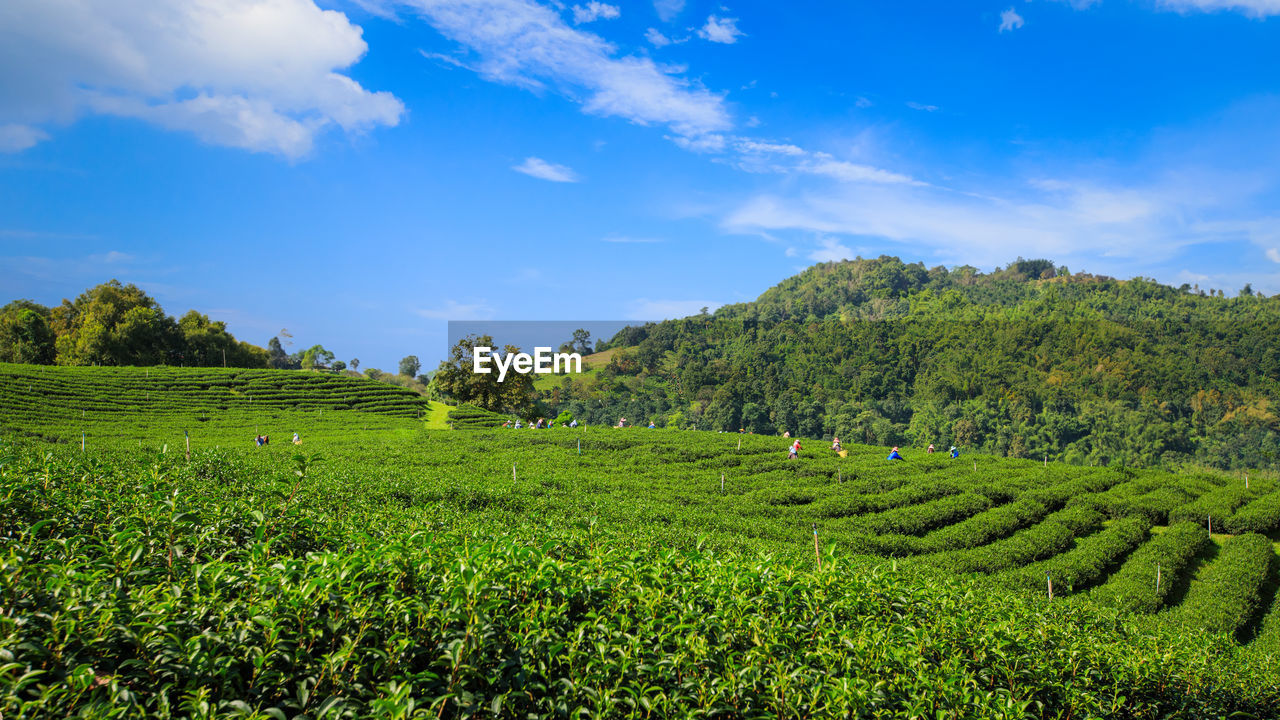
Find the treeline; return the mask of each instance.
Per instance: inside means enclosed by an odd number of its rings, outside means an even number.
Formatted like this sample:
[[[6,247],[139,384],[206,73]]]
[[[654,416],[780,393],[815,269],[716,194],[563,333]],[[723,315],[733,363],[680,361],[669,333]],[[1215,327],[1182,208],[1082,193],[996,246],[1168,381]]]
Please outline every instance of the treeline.
[[[113,280],[88,289],[73,301],[67,300],[52,308],[27,300],[17,300],[0,308],[0,361],[32,364],[141,366],[154,365],[216,366],[252,368],[269,368],[268,350],[236,339],[228,332],[224,323],[192,310],[178,318],[166,315],[158,303],[135,285]]]
[[[767,291],[755,302],[723,307],[715,313],[626,329],[612,339],[612,361],[592,377],[566,378],[539,398],[551,413],[564,409],[592,423],[653,420],[662,426],[830,437],[877,444],[955,445],[1008,456],[1144,466],[1194,461],[1219,467],[1274,466],[1280,434],[1280,299],[1262,297],[1247,286],[1234,298],[1193,286],[1171,287],[1143,278],[1124,281],[1069,271],[1045,260],[1021,260],[989,274],[970,267],[930,269],[889,257],[817,265]]]

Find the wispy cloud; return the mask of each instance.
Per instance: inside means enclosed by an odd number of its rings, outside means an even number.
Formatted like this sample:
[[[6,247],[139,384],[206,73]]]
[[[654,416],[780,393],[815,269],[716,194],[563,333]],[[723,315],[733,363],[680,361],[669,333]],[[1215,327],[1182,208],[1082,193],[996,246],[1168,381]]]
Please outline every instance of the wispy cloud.
[[[926,104],[914,101],[909,101],[905,103],[907,107],[916,110],[927,112],[936,112],[940,108],[936,105]]]
[[[905,184],[924,185],[926,184],[907,175],[864,164],[839,159],[825,152],[807,150],[793,144],[773,142],[757,139],[739,137],[731,145],[737,155],[736,164],[740,169],[755,173],[798,174],[820,176],[846,183]]]
[[[706,22],[697,32],[698,36],[711,42],[726,44],[733,44],[745,34],[737,26],[738,18],[722,18],[713,14],[708,17]]]
[[[576,5],[571,8],[575,24],[582,24],[592,22],[598,19],[615,19],[620,17],[620,7],[592,0],[585,5]]]
[[[668,22],[675,18],[685,8],[686,0],[654,0],[653,5],[657,14],[662,21]]]
[[[523,163],[511,168],[516,171],[537,178],[554,182],[570,183],[579,181],[578,175],[568,167],[561,165],[549,163],[539,158],[530,156]]]
[[[0,237],[5,237],[19,239],[76,240],[97,240],[99,236],[92,234],[70,233],[39,231],[20,229],[0,229]]]
[[[23,151],[49,138],[48,134],[38,128],[23,124],[13,123],[0,124],[0,153],[11,153]]]
[[[1211,12],[1216,11],[1237,11],[1252,17],[1264,17],[1274,15],[1280,15],[1280,0],[1161,0],[1160,5],[1180,12],[1197,11]]]
[[[136,260],[135,256],[118,251],[112,250],[105,253],[93,254],[87,258],[91,263],[110,264],[118,264],[132,262]]]
[[[816,262],[826,262],[846,260],[855,257],[854,251],[833,237],[820,237],[819,242],[819,247],[809,253],[809,258]]]
[[[999,28],[1000,33],[1017,29],[1023,27],[1025,23],[1024,19],[1018,14],[1014,8],[1010,8],[1002,12],[1000,16],[1001,22]]]
[[[615,46],[595,34],[568,25],[555,10],[529,0],[493,0],[470,2],[463,0],[402,0],[442,34],[465,47],[475,58],[467,64],[488,80],[514,85],[536,91],[551,90],[581,103],[585,112],[606,117],[620,117],[636,123],[665,125],[684,138],[728,129],[733,125],[722,96],[681,75],[681,69],[662,66],[647,57],[621,54]]]
[[[1276,263],[1280,263],[1280,248],[1268,248],[1265,253],[1266,257]]]
[[[673,41],[655,28],[649,27],[645,34],[646,40],[655,47],[659,48],[664,47],[673,43]]]
[[[493,308],[484,303],[466,304],[449,299],[443,305],[431,308],[414,308],[412,312],[421,317],[436,320],[476,320],[491,319],[495,312]]]

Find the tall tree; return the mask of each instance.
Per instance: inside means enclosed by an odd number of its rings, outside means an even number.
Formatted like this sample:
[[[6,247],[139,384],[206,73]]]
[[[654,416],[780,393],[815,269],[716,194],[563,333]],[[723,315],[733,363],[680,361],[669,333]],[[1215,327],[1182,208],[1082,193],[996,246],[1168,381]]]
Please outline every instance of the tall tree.
[[[267,352],[270,366],[276,369],[294,369],[291,358],[286,352],[283,347],[279,337],[272,337],[268,343]]]
[[[177,354],[178,338],[176,323],[163,313],[158,303],[133,284],[123,285],[117,279],[88,289],[73,302],[66,300],[51,312],[56,335],[57,363],[67,365],[117,365],[164,362]]]
[[[460,340],[450,350],[449,359],[441,362],[434,378],[434,383],[442,392],[461,403],[470,403],[486,409],[501,412],[525,413],[531,409],[535,400],[532,375],[509,371],[502,382],[498,382],[498,372],[490,363],[490,373],[475,373],[473,363],[475,347],[494,347],[492,337],[487,335],[479,336],[470,335]],[[520,352],[518,347],[507,345],[504,349],[505,355]]]
[[[300,360],[301,368],[306,369],[324,370],[328,369],[328,365],[333,362],[335,355],[333,352],[327,350],[321,345],[317,344],[306,350],[302,353]]]
[[[0,361],[36,364],[53,364],[56,352],[55,345],[56,338],[49,322],[50,309],[27,300],[17,300],[0,309]]]
[[[421,364],[416,355],[410,355],[401,359],[399,366],[399,374],[411,378],[416,376],[421,368]]]

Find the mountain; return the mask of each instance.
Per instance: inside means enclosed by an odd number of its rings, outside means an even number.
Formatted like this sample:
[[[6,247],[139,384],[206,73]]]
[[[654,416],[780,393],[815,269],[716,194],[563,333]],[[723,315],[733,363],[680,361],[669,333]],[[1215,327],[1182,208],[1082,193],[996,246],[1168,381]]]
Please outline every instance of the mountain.
[[[988,274],[968,266],[931,268],[885,256],[816,265],[764,292],[756,301],[722,307],[714,313],[624,329],[609,342],[610,360],[588,375],[539,385],[543,415],[567,410],[588,423],[613,424],[621,415],[636,423],[651,420],[662,426],[828,437],[884,445],[951,446],[1016,457],[1057,459],[1080,464],[1171,465],[1190,462],[1222,468],[1276,467],[1280,434],[1280,301],[1243,288],[1235,297],[1187,285],[1175,288],[1144,278],[1125,280],[1070,271],[1047,260],[1019,260]]]

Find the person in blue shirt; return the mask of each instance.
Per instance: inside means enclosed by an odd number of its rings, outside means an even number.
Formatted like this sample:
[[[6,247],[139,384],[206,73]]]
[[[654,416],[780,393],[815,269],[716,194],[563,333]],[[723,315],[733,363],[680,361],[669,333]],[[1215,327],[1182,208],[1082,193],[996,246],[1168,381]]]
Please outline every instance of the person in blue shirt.
[[[957,447],[953,446],[950,449],[950,455],[952,459],[959,458],[959,452]]]
[[[893,447],[890,454],[888,455],[887,460],[902,460],[906,459],[899,453],[898,447]]]

